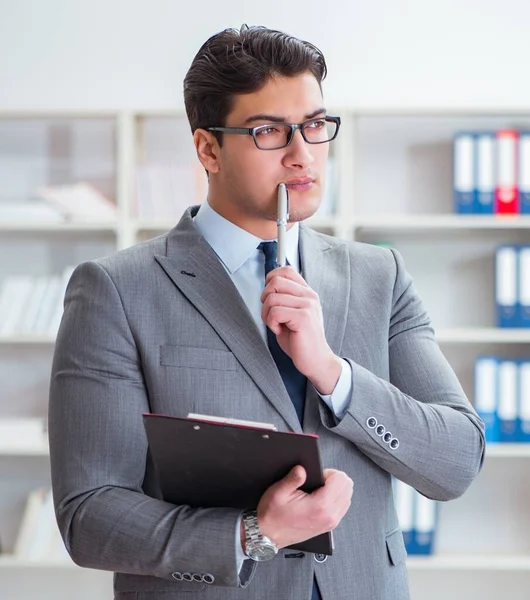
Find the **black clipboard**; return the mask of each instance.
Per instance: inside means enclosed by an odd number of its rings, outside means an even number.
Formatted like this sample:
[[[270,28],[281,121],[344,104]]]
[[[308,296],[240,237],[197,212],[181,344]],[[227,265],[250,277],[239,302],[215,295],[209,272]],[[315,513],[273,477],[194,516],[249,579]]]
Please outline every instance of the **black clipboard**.
[[[282,478],[295,466],[299,464],[306,470],[307,478],[301,489],[309,493],[324,485],[324,481],[317,435],[280,432],[259,426],[207,421],[197,418],[185,418],[145,413],[143,419],[151,455],[158,477],[163,499],[177,505],[188,505],[194,507],[226,507],[246,509],[256,508],[262,495],[268,487]],[[331,555],[333,550],[332,533],[328,532],[289,547],[300,551]]]

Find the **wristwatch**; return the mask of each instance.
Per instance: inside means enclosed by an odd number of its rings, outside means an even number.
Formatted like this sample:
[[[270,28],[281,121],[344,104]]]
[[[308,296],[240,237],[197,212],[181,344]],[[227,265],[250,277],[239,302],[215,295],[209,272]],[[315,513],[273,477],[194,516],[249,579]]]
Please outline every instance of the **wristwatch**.
[[[248,510],[243,513],[243,522],[244,526],[246,547],[245,554],[251,559],[255,561],[265,561],[270,560],[275,557],[278,552],[278,548],[268,537],[264,536],[259,526],[256,510]]]

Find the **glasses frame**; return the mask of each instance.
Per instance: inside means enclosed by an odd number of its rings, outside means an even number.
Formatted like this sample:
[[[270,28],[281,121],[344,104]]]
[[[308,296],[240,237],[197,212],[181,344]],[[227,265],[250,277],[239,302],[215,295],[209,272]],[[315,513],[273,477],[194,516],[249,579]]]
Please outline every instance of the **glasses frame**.
[[[207,127],[206,130],[211,131],[232,134],[251,135],[257,148],[264,151],[268,151],[282,149],[289,146],[292,142],[296,130],[299,130],[305,142],[313,145],[331,142],[336,138],[339,132],[341,124],[341,118],[336,116],[328,116],[322,117],[316,117],[305,121],[299,124],[285,123],[270,123],[249,128],[227,127]],[[287,143],[281,146],[273,148],[263,148],[258,145],[256,134],[261,130],[280,125],[290,127],[290,133],[288,137]],[[316,142],[307,139],[304,129],[310,123],[322,120],[336,124],[336,130],[332,138],[328,140]]]

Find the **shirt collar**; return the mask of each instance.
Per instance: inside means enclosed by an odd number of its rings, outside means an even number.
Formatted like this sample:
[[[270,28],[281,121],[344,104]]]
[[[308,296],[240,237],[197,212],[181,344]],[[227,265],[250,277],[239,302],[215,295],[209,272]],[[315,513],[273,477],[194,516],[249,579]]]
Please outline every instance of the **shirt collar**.
[[[211,207],[206,199],[201,205],[194,218],[194,222],[198,230],[215,252],[230,273],[234,274],[252,255],[256,250],[259,243],[263,240],[241,228],[224,218]],[[299,225],[297,221],[286,233],[286,259],[298,272],[299,268],[299,253],[298,249],[299,231]]]

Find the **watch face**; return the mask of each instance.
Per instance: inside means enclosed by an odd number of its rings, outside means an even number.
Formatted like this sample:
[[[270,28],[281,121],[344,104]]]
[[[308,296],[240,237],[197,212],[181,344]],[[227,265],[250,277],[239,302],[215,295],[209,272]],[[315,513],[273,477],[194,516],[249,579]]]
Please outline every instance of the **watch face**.
[[[260,545],[249,549],[248,554],[251,559],[257,561],[266,561],[276,557],[277,551],[275,547],[271,545]]]

